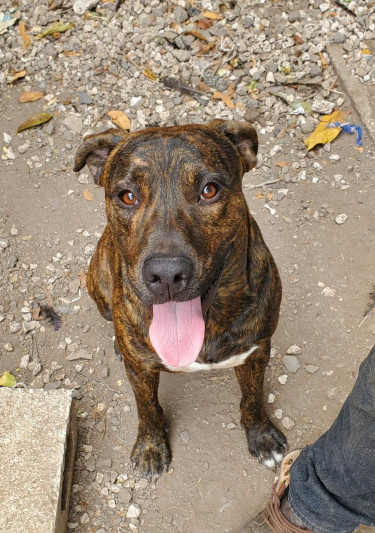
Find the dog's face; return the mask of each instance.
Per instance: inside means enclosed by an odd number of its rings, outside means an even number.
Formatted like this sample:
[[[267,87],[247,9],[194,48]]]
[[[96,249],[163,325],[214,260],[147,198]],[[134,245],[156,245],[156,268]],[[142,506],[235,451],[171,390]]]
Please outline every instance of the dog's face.
[[[143,303],[158,309],[168,302],[192,302],[193,315],[201,306],[201,313],[205,314],[212,300],[219,277],[239,231],[248,223],[246,204],[242,191],[242,175],[256,164],[257,134],[250,124],[215,120],[207,126],[195,125],[164,128],[153,128],[129,134],[114,130],[88,137],[78,151],[74,170],[79,170],[87,163],[97,183],[105,187],[107,217],[116,246],[123,259],[127,283]]]

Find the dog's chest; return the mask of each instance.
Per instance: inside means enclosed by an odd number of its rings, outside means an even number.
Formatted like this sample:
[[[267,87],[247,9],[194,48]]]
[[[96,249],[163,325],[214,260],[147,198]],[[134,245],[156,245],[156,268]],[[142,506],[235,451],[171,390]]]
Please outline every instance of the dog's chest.
[[[218,363],[204,363],[194,362],[187,366],[183,367],[174,367],[170,366],[163,361],[163,365],[169,370],[175,372],[193,372],[205,370],[214,370],[228,368],[232,368],[243,364],[246,360],[258,347],[257,345],[253,345],[250,349],[242,353],[232,356],[225,360]]]

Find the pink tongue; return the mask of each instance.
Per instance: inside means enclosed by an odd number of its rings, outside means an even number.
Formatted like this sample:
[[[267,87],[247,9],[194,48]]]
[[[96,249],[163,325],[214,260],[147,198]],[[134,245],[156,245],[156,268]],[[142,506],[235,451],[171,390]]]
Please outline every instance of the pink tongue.
[[[201,303],[200,296],[196,299],[184,302],[170,302],[158,305],[153,305],[153,317],[149,331],[151,342],[159,357],[167,364],[174,367],[179,367],[186,366],[195,361],[199,354],[204,340],[205,325],[202,314]]]

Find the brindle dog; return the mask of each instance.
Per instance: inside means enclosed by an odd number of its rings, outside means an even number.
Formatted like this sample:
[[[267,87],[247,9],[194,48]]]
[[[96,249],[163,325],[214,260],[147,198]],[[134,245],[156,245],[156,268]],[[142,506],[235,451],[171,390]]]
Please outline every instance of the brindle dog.
[[[271,469],[281,462],[286,446],[285,436],[269,421],[263,402],[263,379],[270,353],[271,337],[277,325],[281,295],[281,283],[276,265],[256,223],[250,214],[242,190],[242,175],[255,165],[258,146],[257,135],[250,123],[215,120],[207,125],[191,125],[148,129],[128,134],[116,129],[86,137],[77,152],[74,170],[79,171],[87,164],[97,184],[104,187],[108,223],[90,263],[87,281],[88,290],[103,317],[114,322],[117,348],[123,356],[127,374],[135,395],[139,420],[138,436],[131,455],[133,464],[145,475],[155,479],[170,466],[171,456],[162,409],[158,400],[159,371],[189,371],[234,366],[242,393],[241,420],[246,432],[250,453]]]

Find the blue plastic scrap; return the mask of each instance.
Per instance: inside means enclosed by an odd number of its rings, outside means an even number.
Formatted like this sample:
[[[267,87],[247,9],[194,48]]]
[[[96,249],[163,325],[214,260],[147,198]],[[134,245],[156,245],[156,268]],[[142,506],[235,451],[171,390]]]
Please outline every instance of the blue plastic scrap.
[[[333,122],[335,123],[328,124],[327,127],[332,128],[341,128],[342,131],[346,133],[352,134],[356,134],[356,144],[358,147],[362,147],[362,139],[363,133],[362,128],[358,125],[353,124],[349,123]]]

